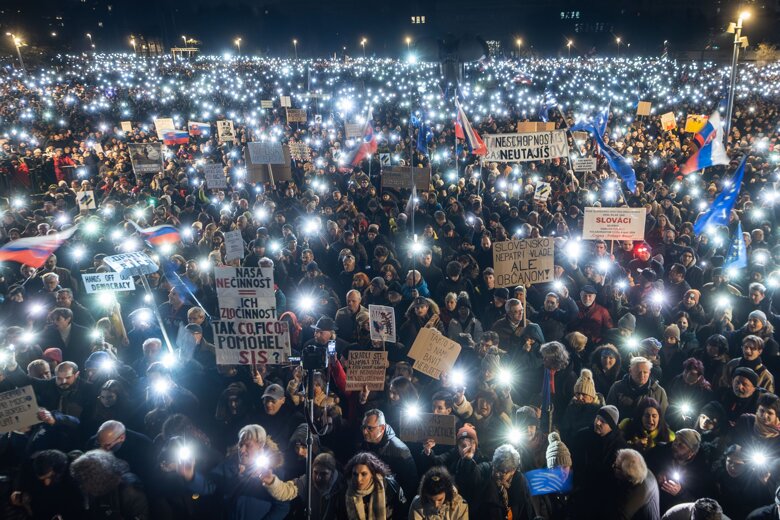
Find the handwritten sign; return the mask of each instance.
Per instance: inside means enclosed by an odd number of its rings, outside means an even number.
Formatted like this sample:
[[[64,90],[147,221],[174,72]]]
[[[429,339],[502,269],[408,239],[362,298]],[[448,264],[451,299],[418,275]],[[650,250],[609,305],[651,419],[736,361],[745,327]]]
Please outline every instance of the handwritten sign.
[[[271,100],[261,100],[261,108],[264,109],[269,109],[273,108],[273,101]]]
[[[116,272],[124,276],[151,274],[158,271],[159,267],[149,256],[142,252],[128,253],[110,256],[103,259],[104,263],[110,267]]]
[[[284,152],[282,144],[277,142],[260,141],[258,142],[250,142],[247,146],[251,162],[255,164],[285,164]]]
[[[553,239],[549,237],[532,239],[503,241],[494,243],[493,250],[495,277],[497,287],[515,287],[519,285],[530,285],[552,281],[554,274],[554,246]]]
[[[394,343],[396,342],[396,330],[395,313],[393,308],[388,306],[374,305],[369,305],[370,325],[371,329],[370,334],[371,339],[377,341],[384,341]]]
[[[280,99],[280,106],[286,108],[291,107],[292,105],[290,96],[281,96]]]
[[[572,163],[573,171],[578,172],[588,172],[595,171],[597,166],[597,161],[595,157],[578,157],[573,159]]]
[[[560,130],[549,132],[542,132],[507,134],[486,134],[484,139],[488,151],[484,161],[492,161],[512,163],[531,161],[564,157],[568,156],[569,150],[565,131]]]
[[[429,439],[433,439],[438,445],[448,445],[452,446],[456,445],[455,434],[456,436],[456,417],[453,415],[440,415],[429,413],[421,413],[413,416],[407,415],[401,415],[400,430],[400,439],[406,442],[413,442],[422,443]]]
[[[222,165],[218,163],[208,163],[202,166],[206,183],[209,189],[227,189],[227,184]]]
[[[105,291],[117,291],[121,292],[134,291],[135,287],[134,280],[130,277],[124,277],[117,273],[92,273],[88,274],[82,274],[82,278],[87,293],[95,293]]]
[[[421,328],[407,356],[415,360],[413,369],[438,380],[443,372],[450,372],[454,365],[461,350],[461,346],[456,342],[451,340],[433,328]]]
[[[651,102],[647,101],[639,101],[637,107],[636,116],[649,116],[651,112]]]
[[[128,133],[132,132],[132,123],[129,121],[122,121],[121,123],[120,121],[121,128],[123,132]]]
[[[606,208],[586,207],[584,212],[583,239],[593,240],[597,239],[608,240],[643,240],[645,232],[646,208]]]
[[[661,124],[664,131],[671,131],[677,128],[676,118],[674,112],[669,112],[661,115]]]
[[[352,138],[361,137],[363,134],[364,129],[364,125],[360,123],[345,123],[345,134],[348,139]]]
[[[384,390],[385,384],[385,377],[387,365],[387,351],[368,351],[352,350],[349,352],[346,384],[346,391],[361,391],[365,385],[371,391],[380,391]]]
[[[232,230],[224,233],[225,241],[225,260],[229,262],[234,259],[244,258],[245,254],[244,240],[240,230]]]
[[[409,167],[399,166],[393,167],[383,167],[381,179],[382,188],[397,189],[411,189],[412,185],[412,175]],[[430,188],[431,168],[413,168],[414,172],[414,184],[418,190],[426,191]]]
[[[288,123],[305,123],[307,120],[307,115],[306,110],[302,109],[297,109],[289,108],[286,110],[287,120]]]
[[[32,386],[28,385],[20,388],[0,393],[0,433],[4,433],[21,430],[41,422],[37,416],[38,406]]]
[[[154,120],[155,129],[159,140],[163,141],[165,133],[174,131],[176,130],[174,120],[171,118],[158,118]]]

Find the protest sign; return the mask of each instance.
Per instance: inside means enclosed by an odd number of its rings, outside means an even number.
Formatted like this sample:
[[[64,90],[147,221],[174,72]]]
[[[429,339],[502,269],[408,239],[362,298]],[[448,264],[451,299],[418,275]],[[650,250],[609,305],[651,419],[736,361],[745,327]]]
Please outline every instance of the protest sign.
[[[285,160],[283,146],[280,142],[260,141],[258,142],[251,142],[246,145],[248,149],[251,162],[255,164],[276,164],[280,165],[285,164]]]
[[[317,115],[314,116],[314,123],[319,125],[322,124],[323,118],[322,120],[322,115],[317,114]]]
[[[380,165],[383,167],[392,165],[391,164],[391,154],[387,153],[380,153],[379,155]]]
[[[485,134],[485,143],[488,151],[483,161],[491,161],[512,163],[566,157],[569,151],[565,131],[559,131],[510,134]]]
[[[208,163],[203,165],[203,170],[206,184],[209,189],[227,189],[227,183],[222,164],[216,163]]]
[[[135,290],[135,284],[131,276],[125,277],[117,273],[91,273],[89,274],[82,274],[82,279],[87,293],[91,294],[104,291],[111,291],[126,292]]]
[[[240,230],[232,230],[224,233],[225,241],[225,260],[229,262],[234,259],[244,258],[245,254],[244,240]]]
[[[393,307],[378,305],[373,305],[369,304],[370,326],[370,336],[372,340],[396,343],[396,332],[395,313]]]
[[[387,167],[382,169],[381,182],[382,188],[395,189],[412,189],[412,174],[409,167],[403,166],[395,166],[393,167]],[[430,188],[431,168],[414,168],[414,177],[413,181],[418,190],[426,191]]]
[[[588,132],[580,131],[574,131],[572,133],[574,141],[579,145],[583,144],[588,138],[589,140],[589,134]]]
[[[264,109],[269,109],[273,108],[273,101],[271,100],[261,100],[261,108]]]
[[[597,166],[597,161],[595,157],[575,157],[572,162],[573,172],[588,172],[595,171]]]
[[[407,356],[415,360],[413,369],[438,380],[443,372],[451,371],[461,350],[461,345],[443,335],[438,330],[431,328],[421,328]]]
[[[252,364],[278,364],[286,362],[291,352],[289,329],[287,322],[277,320],[273,272],[273,268],[247,267],[222,267],[214,267],[215,283],[219,307],[219,320],[213,323],[217,363],[221,365]]]
[[[537,126],[536,122],[521,121],[517,123],[516,129],[517,133],[531,133],[536,132]]]
[[[542,238],[496,242],[493,246],[493,255],[496,287],[514,287],[521,285],[542,283],[552,281],[554,274],[554,246],[553,239],[549,237]]]
[[[280,106],[284,108],[288,108],[292,106],[291,100],[291,96],[281,96],[280,99]]]
[[[115,271],[124,277],[148,274],[154,273],[158,271],[159,267],[149,256],[142,252],[134,252],[115,255],[103,258],[103,262]]]
[[[671,131],[677,128],[676,118],[674,112],[669,112],[661,115],[661,121],[662,127],[664,131]]]
[[[347,139],[360,137],[363,135],[364,125],[359,123],[345,123],[345,134]]]
[[[165,133],[175,131],[175,124],[172,118],[155,118],[154,121],[155,129],[159,140],[162,141],[164,138]]]
[[[686,121],[684,131],[687,133],[698,133],[702,129],[709,119],[709,115],[697,114],[687,114]]]
[[[292,141],[288,143],[288,145],[290,151],[290,155],[293,160],[301,162],[310,161],[311,159],[311,149],[305,142],[301,141]]]
[[[92,145],[92,148],[96,154],[99,154],[104,153],[104,150],[101,144],[100,143],[96,143]]]
[[[120,121],[121,130],[126,133],[128,133],[132,132],[132,123],[129,121],[122,121],[121,123]]]
[[[161,143],[128,143],[127,145],[130,156],[132,168],[135,174],[150,173],[156,173],[163,170],[163,156]]]
[[[652,106],[651,102],[647,101],[639,101],[637,107],[636,116],[649,116],[651,112],[651,108]]]
[[[307,119],[307,114],[305,109],[298,109],[288,108],[286,111],[287,120],[288,124],[291,123],[306,123]]]
[[[40,423],[37,414],[39,409],[32,386],[29,385],[0,393],[0,433],[5,433],[23,430],[30,426]]]
[[[235,135],[234,131],[233,122],[229,120],[222,120],[216,122],[217,126],[217,131],[218,139],[220,143],[231,142],[231,143],[235,142]]]
[[[76,192],[76,199],[78,203],[79,209],[96,209],[96,202],[93,190],[87,190],[89,191]]]
[[[534,201],[541,202],[546,202],[551,194],[551,184],[546,182],[537,182],[536,189],[534,195]]]
[[[244,153],[247,173],[247,180],[252,183],[259,182],[276,182],[290,180],[292,179],[292,170],[290,164],[291,159],[290,154],[289,147],[282,146],[283,152],[284,164],[262,163],[256,163],[251,159],[250,150],[250,146],[247,146]]]
[[[384,390],[387,364],[387,351],[374,351],[352,350],[349,352],[346,376],[346,391],[362,391],[364,386],[367,386],[369,391],[380,391]]]
[[[584,214],[583,239],[594,240],[598,239],[605,240],[644,240],[646,213],[645,208],[636,208],[586,207]]]
[[[421,413],[413,415],[405,414],[401,414],[400,431],[400,437],[402,441],[409,442],[424,443],[427,439],[432,439],[439,445],[447,445],[452,446],[456,445],[456,417],[453,415],[439,415],[431,413]]]

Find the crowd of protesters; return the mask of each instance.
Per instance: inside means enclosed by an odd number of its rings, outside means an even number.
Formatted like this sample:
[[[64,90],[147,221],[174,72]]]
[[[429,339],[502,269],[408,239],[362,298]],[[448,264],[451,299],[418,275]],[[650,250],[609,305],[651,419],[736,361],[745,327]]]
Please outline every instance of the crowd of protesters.
[[[373,60],[344,63],[206,59],[191,62],[98,56],[66,59],[35,74],[7,73],[0,82],[1,243],[80,228],[41,268],[3,261],[0,271],[0,391],[32,385],[40,423],[1,434],[0,465],[3,518],[305,519],[309,492],[312,496],[311,518],[361,520],[408,519],[769,519],[780,512],[780,398],[773,392],[780,373],[779,308],[772,303],[780,277],[780,245],[775,228],[778,172],[776,66],[744,66],[726,146],[732,163],[682,177],[679,167],[693,151],[681,115],[714,110],[724,70],[712,64],[679,64],[664,60],[536,60],[525,63],[490,62],[469,68],[460,89],[438,84],[434,67]],[[212,321],[220,319],[212,268],[223,265],[273,268],[277,317],[289,324],[292,355],[336,341],[326,369],[313,374],[313,417],[307,420],[306,375],[297,364],[218,365]],[[572,153],[598,158],[596,172],[574,173],[567,157],[514,164],[484,163],[455,137],[452,97],[460,94],[477,133],[513,132],[517,122],[538,117],[529,92],[540,92],[553,87],[559,105],[548,117],[564,129],[590,109],[614,100],[606,140],[631,161],[639,182],[631,193],[589,140],[567,133]],[[555,237],[554,280],[526,286],[496,287],[492,244],[513,238]],[[290,180],[252,183],[244,162],[246,144],[264,138],[308,143],[312,159],[292,162]],[[127,143],[158,143],[152,119],[210,120],[212,131],[167,148],[159,172],[135,173]],[[644,241],[582,241],[583,213],[588,206],[646,208]],[[161,266],[132,292],[87,293],[81,274],[111,272],[104,257],[143,250]],[[422,328],[434,329],[462,346],[453,370],[434,379],[414,369],[409,350]],[[744,184],[728,225],[695,236],[692,224],[724,187],[743,155],[748,155]],[[401,440],[401,419],[413,409],[456,417],[455,446]],[[347,391],[345,372],[350,351],[388,351],[385,391]],[[371,102],[376,153],[354,166],[344,160],[357,143],[345,137],[346,106]],[[427,191],[382,189],[380,153],[396,164],[430,167],[433,175]],[[268,94],[293,93],[295,105],[308,107],[310,123],[287,125],[283,110],[257,111]],[[394,308],[397,343],[371,340],[368,305]],[[408,95],[417,80],[430,88],[418,101],[431,120],[433,139],[419,147]],[[634,95],[676,112],[682,128],[664,132],[657,114],[634,118]],[[182,241],[157,249],[139,240],[140,228],[168,224],[178,228]],[[536,469],[555,470],[571,487],[541,494],[524,475]],[[748,267],[733,268],[729,253],[739,223],[744,231]],[[244,258],[225,261],[225,232],[240,230],[245,246]],[[228,189],[208,189],[201,166],[222,163]],[[232,119],[237,142],[219,143],[214,120]],[[315,98],[297,90],[305,82],[315,92],[313,77],[328,86]],[[96,208],[80,208],[78,192],[93,191]],[[538,181],[551,183],[549,199],[534,200]],[[132,121],[132,131],[120,131],[122,120]]]

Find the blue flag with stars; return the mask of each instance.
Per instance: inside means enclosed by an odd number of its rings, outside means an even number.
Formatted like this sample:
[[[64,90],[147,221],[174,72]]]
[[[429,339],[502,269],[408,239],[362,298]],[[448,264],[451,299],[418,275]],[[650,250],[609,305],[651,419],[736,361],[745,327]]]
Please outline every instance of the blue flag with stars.
[[[723,226],[728,225],[731,212],[737,201],[742,183],[747,155],[745,155],[729,184],[718,194],[711,207],[707,212],[699,216],[694,225],[694,233],[699,236],[712,226]]]
[[[557,101],[555,97],[549,90],[550,89],[545,88],[543,95],[541,104],[538,116],[543,122],[548,122],[548,116],[549,110],[557,106]]]
[[[741,223],[739,221],[735,235],[730,244],[723,266],[725,269],[732,268],[739,269],[748,267],[747,251]]]

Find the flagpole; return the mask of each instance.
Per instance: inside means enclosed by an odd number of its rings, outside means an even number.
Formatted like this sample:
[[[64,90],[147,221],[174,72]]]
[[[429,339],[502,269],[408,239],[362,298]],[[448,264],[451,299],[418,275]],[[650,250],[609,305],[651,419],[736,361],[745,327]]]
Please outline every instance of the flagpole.
[[[173,271],[173,273],[178,279],[181,283],[184,288],[189,294],[193,299],[198,306],[203,310],[205,315],[210,319],[212,318],[207,311],[205,307],[197,298],[181,277],[177,272]]]
[[[173,349],[163,321],[156,304],[155,298],[147,279],[146,274],[141,274],[141,280],[145,290],[151,301],[152,310],[158,322],[167,348],[172,355],[174,351]]]

